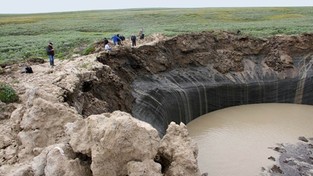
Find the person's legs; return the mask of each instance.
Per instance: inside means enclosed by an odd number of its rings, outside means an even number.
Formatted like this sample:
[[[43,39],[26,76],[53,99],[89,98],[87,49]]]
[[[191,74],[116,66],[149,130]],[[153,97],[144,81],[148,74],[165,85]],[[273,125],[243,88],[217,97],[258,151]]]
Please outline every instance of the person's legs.
[[[54,66],[54,56],[52,56],[52,66]]]
[[[52,55],[48,55],[49,57],[50,66],[54,66],[54,56]]]

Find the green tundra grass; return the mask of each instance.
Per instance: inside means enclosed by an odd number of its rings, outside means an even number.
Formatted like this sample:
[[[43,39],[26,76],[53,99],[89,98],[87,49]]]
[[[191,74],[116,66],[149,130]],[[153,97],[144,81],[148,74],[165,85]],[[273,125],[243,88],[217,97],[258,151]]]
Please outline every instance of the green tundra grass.
[[[144,28],[146,36],[155,33],[161,33],[168,36],[172,36],[183,33],[217,30],[236,31],[240,29],[243,35],[247,35],[261,37],[266,37],[278,34],[288,34],[313,33],[313,7],[291,7],[289,8],[210,8],[188,9],[140,9],[118,10],[89,11],[77,12],[36,14],[18,15],[10,15],[4,14],[0,15],[0,63],[16,61],[33,57],[46,57],[45,48],[49,41],[53,42],[56,52],[56,59],[64,59],[68,58],[74,54],[88,54],[92,48],[93,43],[101,40],[105,37],[111,38],[112,35],[118,33],[128,38],[132,33],[137,34],[140,28]]]

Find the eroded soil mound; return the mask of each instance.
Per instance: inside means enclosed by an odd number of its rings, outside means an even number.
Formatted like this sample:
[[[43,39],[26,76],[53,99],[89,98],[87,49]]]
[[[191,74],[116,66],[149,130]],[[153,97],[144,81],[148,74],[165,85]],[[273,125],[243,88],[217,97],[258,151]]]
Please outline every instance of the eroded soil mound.
[[[248,56],[258,56],[263,59],[266,65],[274,70],[279,71],[292,67],[292,58],[299,56],[311,56],[313,47],[312,45],[313,39],[313,34],[305,34],[297,36],[277,36],[266,39],[254,38],[223,32],[202,32],[202,33],[182,35],[158,42],[153,45],[144,45],[134,49],[130,48],[123,48],[112,53],[108,58],[103,55],[98,58],[115,69],[123,64],[130,65],[139,69],[152,73],[156,73],[161,72],[178,67],[199,66],[207,66],[207,64],[213,64],[216,69],[222,73],[226,73],[230,71],[243,71],[243,65],[241,61]]]

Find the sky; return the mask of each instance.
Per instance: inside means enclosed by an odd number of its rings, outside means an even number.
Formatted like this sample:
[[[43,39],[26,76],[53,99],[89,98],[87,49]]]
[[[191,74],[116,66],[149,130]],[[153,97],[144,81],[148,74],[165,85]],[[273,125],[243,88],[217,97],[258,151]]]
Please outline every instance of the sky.
[[[139,8],[156,8],[160,7],[171,8],[186,8],[209,7],[274,7],[297,6],[313,6],[313,0],[0,0],[0,14],[4,14],[25,13],[34,13],[57,12],[71,11],[92,10],[118,9]]]

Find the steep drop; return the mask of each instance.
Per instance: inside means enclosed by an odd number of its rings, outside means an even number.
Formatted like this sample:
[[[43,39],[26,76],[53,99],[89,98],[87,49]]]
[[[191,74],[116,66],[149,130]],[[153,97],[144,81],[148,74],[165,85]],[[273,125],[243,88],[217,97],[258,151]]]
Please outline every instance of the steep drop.
[[[295,36],[276,36],[266,39],[255,38],[224,32],[201,32],[203,33],[187,34],[178,36],[149,45],[144,45],[137,48],[122,47],[109,55],[101,54],[96,59],[111,68],[111,72],[107,74],[101,73],[105,78],[103,82],[98,80],[86,94],[87,97],[95,97],[101,101],[108,102],[107,107],[101,111],[123,110],[131,113],[137,118],[151,123],[162,135],[171,121],[187,123],[196,117],[215,110],[231,106],[254,103],[286,103],[313,104],[312,85],[313,46],[309,44],[313,42],[313,34],[306,34]],[[72,99],[77,95],[69,95],[68,102],[76,107],[80,101],[84,101],[89,98],[79,99]],[[95,109],[85,109],[79,106],[83,115],[92,114]],[[75,94],[81,95],[79,89]]]

